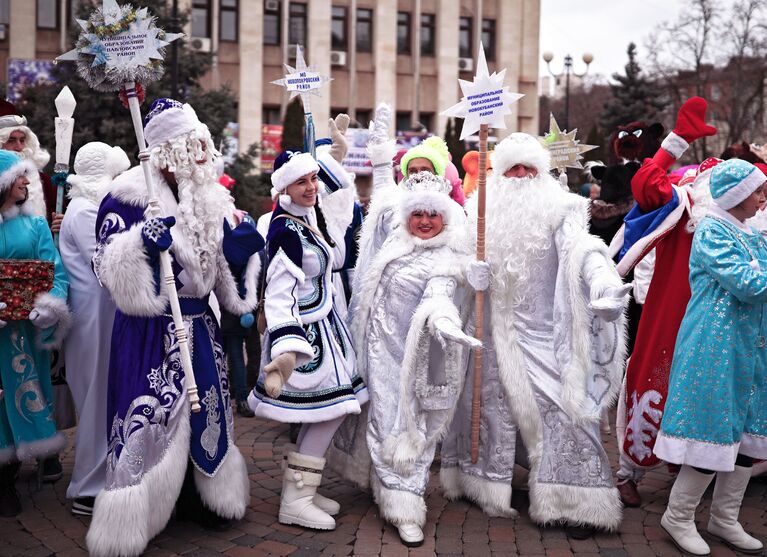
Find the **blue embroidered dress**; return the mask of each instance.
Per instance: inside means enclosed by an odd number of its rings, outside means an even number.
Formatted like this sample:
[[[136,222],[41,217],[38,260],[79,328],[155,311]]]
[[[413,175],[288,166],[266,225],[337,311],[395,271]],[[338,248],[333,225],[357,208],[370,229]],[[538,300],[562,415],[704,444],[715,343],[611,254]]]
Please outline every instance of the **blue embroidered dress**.
[[[757,458],[767,458],[767,278],[767,243],[763,237],[716,206],[696,228],[690,260],[690,282],[692,295],[678,334],[671,371],[668,398],[654,452],[662,460],[718,471],[732,471],[738,453]]]
[[[259,256],[253,256],[240,277],[234,277],[221,249],[209,256],[206,267],[192,249],[190,235],[179,224],[172,228],[173,243],[170,250],[202,411],[191,413],[167,293],[160,283],[159,262],[145,252],[141,235],[147,201],[141,168],[134,168],[119,176],[101,204],[96,224],[98,242],[93,262],[98,279],[110,292],[118,308],[115,317],[110,358],[107,408],[108,456],[105,488],[98,496],[88,538],[89,547],[113,546],[115,554],[135,554],[167,524],[181,488],[188,459],[194,467],[195,484],[205,505],[225,518],[242,518],[249,500],[249,488],[244,460],[234,443],[232,410],[225,357],[219,327],[208,303],[213,290],[221,306],[238,315],[253,310],[257,303],[257,277],[260,267]],[[158,173],[155,178],[164,215],[177,215],[177,201]],[[220,224],[235,209],[222,189],[221,205],[210,209],[220,215]],[[124,524],[138,524],[137,529],[125,528]]]
[[[265,307],[267,330],[263,344],[261,368],[282,353],[294,351],[297,355],[297,366],[277,399],[268,396],[264,388],[263,371],[248,400],[256,415],[284,422],[311,423],[327,421],[346,414],[358,414],[368,398],[368,391],[356,369],[356,360],[351,337],[334,304],[332,271],[343,266],[345,255],[343,232],[329,230],[337,245],[333,247],[311,229],[318,230],[314,207],[305,208],[288,202],[283,194],[273,215],[267,238],[268,267],[266,276]]]
[[[0,387],[4,391],[0,406],[0,465],[13,461],[49,456],[61,450],[65,444],[64,436],[57,432],[53,416],[54,402],[50,373],[50,349],[61,340],[64,324],[61,320],[57,326],[40,331],[29,320],[21,321],[8,321],[6,326],[0,329]],[[66,303],[69,281],[46,221],[41,217],[20,215],[12,218],[0,218],[0,259],[26,259],[50,261],[54,263],[54,284],[50,292],[39,297],[36,306],[43,304],[65,319],[67,311]]]

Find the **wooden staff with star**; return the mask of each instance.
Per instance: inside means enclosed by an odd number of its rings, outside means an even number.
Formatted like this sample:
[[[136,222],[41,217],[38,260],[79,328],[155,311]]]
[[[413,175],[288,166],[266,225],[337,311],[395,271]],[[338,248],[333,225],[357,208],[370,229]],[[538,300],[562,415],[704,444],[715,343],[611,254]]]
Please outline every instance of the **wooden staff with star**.
[[[458,80],[464,96],[460,102],[444,111],[442,115],[464,119],[460,140],[478,131],[479,135],[479,168],[478,185],[476,193],[478,197],[477,232],[477,261],[485,261],[486,163],[488,154],[487,145],[488,132],[490,127],[506,129],[504,117],[511,113],[510,105],[522,98],[522,94],[508,92],[508,86],[503,85],[506,69],[489,75],[483,46],[481,42],[477,58],[477,73],[472,81]],[[480,440],[481,400],[483,351],[477,348],[474,352],[474,366],[471,420],[471,463],[477,463]],[[477,291],[475,303],[475,337],[482,342],[484,335],[484,291]]]
[[[296,48],[296,67],[285,65],[286,75],[282,78],[270,83],[281,86],[291,93],[290,97],[291,101],[297,95],[301,97],[305,120],[304,135],[304,152],[310,153],[315,158],[315,132],[311,104],[311,95],[320,96],[320,90],[325,84],[331,82],[332,78],[319,74],[313,66],[307,66],[304,58],[303,49],[297,43]]]
[[[96,9],[87,20],[76,20],[82,30],[74,49],[58,57],[58,61],[73,61],[77,63],[78,71],[92,89],[103,92],[125,91],[139,150],[138,156],[145,180],[149,198],[146,217],[158,217],[163,215],[156,192],[149,163],[150,156],[144,136],[143,125],[139,103],[139,84],[145,85],[161,78],[164,72],[163,55],[165,46],[184,35],[166,33],[155,25],[155,19],[146,8],[137,9],[130,5],[120,5],[114,0],[103,0],[102,6]],[[161,274],[169,300],[191,410],[198,413],[201,409],[188,341],[188,335],[182,316],[169,251],[161,251],[160,256]]]

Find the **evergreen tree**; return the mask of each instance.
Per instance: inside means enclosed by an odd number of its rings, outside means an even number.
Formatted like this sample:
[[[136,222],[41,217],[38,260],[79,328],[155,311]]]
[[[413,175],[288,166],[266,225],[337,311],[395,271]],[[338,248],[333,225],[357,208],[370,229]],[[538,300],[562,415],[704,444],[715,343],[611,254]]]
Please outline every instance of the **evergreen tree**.
[[[55,64],[52,73],[57,82],[53,84],[30,87],[25,90],[19,109],[27,117],[30,126],[40,138],[41,144],[51,152],[55,150],[54,123],[54,100],[64,85],[69,86],[78,103],[74,116],[76,122],[73,136],[72,155],[87,142],[96,140],[122,147],[135,163],[137,151],[134,131],[128,112],[119,101],[117,93],[102,93],[92,90],[77,74],[75,64],[71,62]],[[228,122],[236,120],[236,98],[229,87],[207,91],[201,89],[200,80],[211,68],[212,56],[208,53],[197,52],[187,48],[183,38],[179,40],[179,101],[190,103],[195,109],[200,120],[208,125],[216,145],[220,143],[223,130]],[[165,74],[161,80],[148,86],[142,112],[146,113],[148,103],[157,98],[171,96],[170,56],[171,45],[165,51]],[[165,0],[133,0],[133,6],[146,7],[157,17],[157,26],[172,31],[171,11]],[[100,0],[83,0],[78,9],[77,18],[87,19]],[[80,31],[79,26],[74,26],[70,35],[70,45],[74,43]],[[188,19],[188,13],[180,13],[180,26],[184,25]]]
[[[625,76],[615,73],[612,77],[617,83],[610,86],[614,97],[605,104],[604,111],[602,115],[602,126],[606,135],[610,135],[618,125],[624,125],[634,121],[640,121],[652,122],[658,119],[660,113],[668,103],[663,97],[661,89],[641,75],[641,69],[636,60],[636,47],[633,42],[628,45],[627,53],[629,60],[625,67]]]
[[[587,136],[585,143],[589,145],[595,145],[598,147],[588,152],[583,155],[584,162],[589,161],[607,161],[606,146],[606,140],[598,125],[591,126],[591,128]]]
[[[288,104],[283,122],[283,127],[281,145],[282,150],[293,150],[304,151],[304,115],[303,106],[298,96]]]
[[[449,152],[452,157],[452,161],[458,170],[459,176],[463,179],[465,175],[461,160],[467,151],[465,142],[460,139],[460,128],[454,118],[451,118],[447,121],[445,133],[445,141],[448,147]]]

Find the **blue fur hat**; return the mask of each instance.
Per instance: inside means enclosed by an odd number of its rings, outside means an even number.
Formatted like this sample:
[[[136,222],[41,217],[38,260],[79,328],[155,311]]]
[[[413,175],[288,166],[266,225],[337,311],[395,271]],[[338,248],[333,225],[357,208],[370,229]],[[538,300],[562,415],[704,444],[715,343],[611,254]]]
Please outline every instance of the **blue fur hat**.
[[[743,201],[767,181],[767,176],[760,170],[752,164],[740,159],[731,159],[723,162],[712,169],[710,180],[710,191],[715,204],[725,210],[731,209]]]

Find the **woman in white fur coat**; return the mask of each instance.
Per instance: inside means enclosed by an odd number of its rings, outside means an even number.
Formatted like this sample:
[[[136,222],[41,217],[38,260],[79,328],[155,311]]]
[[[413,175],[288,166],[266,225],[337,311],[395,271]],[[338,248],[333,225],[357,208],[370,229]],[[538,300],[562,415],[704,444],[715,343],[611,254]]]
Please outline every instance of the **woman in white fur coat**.
[[[361,264],[352,306],[354,318],[352,327],[360,372],[368,384],[371,399],[366,437],[372,461],[371,485],[382,516],[396,526],[404,545],[417,546],[422,543],[426,514],[424,494],[437,444],[448,428],[462,388],[466,367],[467,347],[479,347],[480,342],[462,332],[463,323],[457,306],[467,291],[461,287],[463,271],[467,262],[465,217],[460,206],[449,198],[450,186],[443,178],[427,172],[418,172],[404,181],[398,204],[391,217],[398,224],[370,260]],[[376,194],[387,195],[386,188]],[[369,226],[376,227],[376,219]]]

